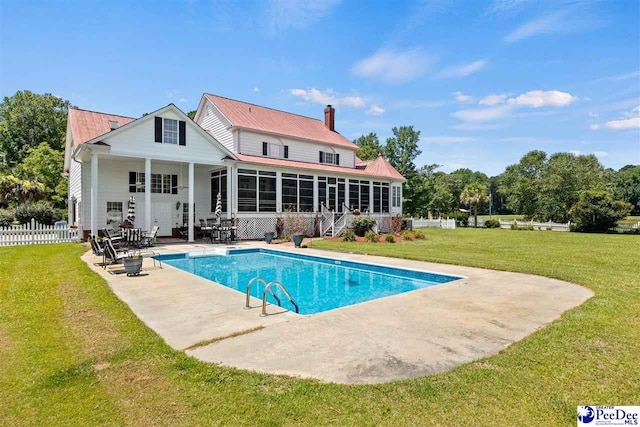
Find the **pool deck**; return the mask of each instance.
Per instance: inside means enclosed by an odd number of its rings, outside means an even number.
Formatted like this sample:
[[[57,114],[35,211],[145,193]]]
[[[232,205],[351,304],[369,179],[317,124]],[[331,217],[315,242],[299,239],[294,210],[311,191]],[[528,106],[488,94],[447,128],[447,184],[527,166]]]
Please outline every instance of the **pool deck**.
[[[594,295],[588,288],[558,280],[530,275],[383,257],[330,252],[316,249],[298,249],[283,245],[271,246],[255,242],[239,244],[234,247],[260,247],[335,258],[463,276],[461,280],[307,316],[298,315],[274,306],[268,306],[269,317],[260,317],[260,301],[252,299],[252,309],[244,310],[244,294],[166,265],[153,267],[152,259],[145,259],[143,275],[131,278],[96,265],[100,260],[88,252],[82,258],[106,280],[116,295],[131,307],[133,312],[171,346],[203,361],[272,374],[283,374],[349,384],[385,382],[427,375],[447,370],[461,364],[492,355],[560,317],[563,312],[580,304]],[[211,251],[213,246],[206,244],[183,244],[152,248],[158,253],[172,253],[184,251]]]

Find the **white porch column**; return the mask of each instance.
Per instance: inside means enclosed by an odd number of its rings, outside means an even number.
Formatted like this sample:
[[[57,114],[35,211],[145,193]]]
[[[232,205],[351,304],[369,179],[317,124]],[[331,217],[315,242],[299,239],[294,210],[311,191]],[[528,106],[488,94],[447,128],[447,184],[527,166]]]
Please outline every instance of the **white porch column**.
[[[145,190],[144,194],[145,200],[145,211],[144,226],[146,231],[151,231],[151,210],[152,212],[151,203],[151,159],[146,157],[145,162]]]
[[[280,171],[276,171],[276,212],[279,213],[283,212],[282,201],[282,174]]]
[[[188,242],[194,242],[194,163],[190,162],[188,169]]]
[[[374,201],[373,181],[369,181],[369,212],[372,213],[374,212],[374,205],[373,201]]]
[[[313,208],[314,212],[318,212],[320,208],[319,203],[318,205],[319,191],[318,176],[314,174],[313,179]]]
[[[232,218],[233,210],[233,184],[232,169],[231,165],[226,167],[227,173],[227,217],[228,219]]]
[[[91,191],[90,195],[91,209],[90,222],[91,230],[91,234],[96,235],[98,234],[97,216],[98,192],[98,157],[97,153],[93,152],[91,154]]]
[[[345,200],[344,202],[346,206],[350,208],[349,190],[349,179],[345,179]],[[346,210],[345,211],[346,213]]]

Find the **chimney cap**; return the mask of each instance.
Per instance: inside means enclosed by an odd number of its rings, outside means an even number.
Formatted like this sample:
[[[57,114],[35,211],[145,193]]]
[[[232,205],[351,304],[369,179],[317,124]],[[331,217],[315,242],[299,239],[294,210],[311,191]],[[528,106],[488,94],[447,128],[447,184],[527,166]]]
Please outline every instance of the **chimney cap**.
[[[327,108],[332,108],[332,105],[331,104],[327,104]]]

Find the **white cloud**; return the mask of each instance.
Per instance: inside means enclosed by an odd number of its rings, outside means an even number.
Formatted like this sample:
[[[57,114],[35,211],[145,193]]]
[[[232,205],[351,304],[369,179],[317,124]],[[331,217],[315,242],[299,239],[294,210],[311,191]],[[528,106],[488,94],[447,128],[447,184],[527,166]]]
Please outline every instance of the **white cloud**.
[[[607,152],[601,151],[594,151],[593,154],[594,155],[598,158],[602,158],[607,156],[608,154]]]
[[[434,143],[461,143],[477,141],[477,138],[471,137],[463,137],[441,136],[436,136],[434,137],[421,137],[420,140],[421,142]]]
[[[636,128],[640,128],[640,117],[635,117],[633,118],[618,120],[609,121],[605,123],[605,126],[610,129],[617,130],[631,129]]]
[[[493,94],[495,95],[490,95],[485,97],[479,101],[479,104],[492,106],[493,105],[504,103],[507,97],[507,95],[503,94]]]
[[[186,98],[182,97],[181,97],[178,102],[181,103],[185,103],[189,101]]]
[[[504,43],[511,44],[539,34],[568,34],[580,32],[599,27],[606,23],[601,16],[589,12],[589,6],[588,2],[575,2],[567,5],[562,5],[563,9],[537,18],[529,21],[520,26],[510,33],[503,39]]]
[[[452,94],[456,100],[457,101],[461,103],[469,103],[474,102],[474,98],[473,97],[469,95],[465,95],[462,91],[457,91],[453,93]]]
[[[620,130],[640,128],[640,106],[637,106],[629,112],[625,112],[623,116],[627,118],[605,122],[604,126],[613,130]]]
[[[431,61],[427,55],[420,49],[413,49],[405,51],[395,51],[387,49],[380,49],[371,56],[357,62],[352,69],[352,73],[359,76],[380,80],[387,83],[403,83],[414,79],[424,74],[427,70]]]
[[[371,105],[369,109],[366,112],[367,115],[371,115],[378,116],[382,115],[385,111],[386,110],[382,107],[378,105],[374,104],[375,105]]]
[[[462,122],[464,123],[459,123],[452,126],[451,125],[451,129],[465,131],[482,131],[500,129],[507,126],[504,124],[487,124],[475,122]]]
[[[304,89],[289,89],[290,94],[301,98],[307,101],[324,105],[330,104],[336,106],[340,106],[352,108],[365,108],[365,103],[363,99],[357,96],[337,96],[332,89],[327,89],[323,91],[314,88],[306,90]]]
[[[512,107],[504,105],[499,107],[481,108],[465,109],[454,112],[451,116],[466,122],[482,122],[494,120],[506,117],[512,112]]]
[[[438,78],[446,78],[465,77],[474,73],[481,70],[489,62],[486,60],[479,60],[469,63],[454,67],[450,67],[446,68],[439,72],[436,76]]]
[[[507,101],[510,105],[523,105],[535,108],[546,106],[566,106],[578,99],[574,96],[568,93],[555,90],[549,91],[534,90],[524,93],[516,98],[512,98]]]
[[[330,14],[332,8],[338,4],[341,0],[315,0],[311,1],[291,0],[270,0],[267,9],[267,22],[270,34],[289,29],[302,29],[314,23],[324,17]]]
[[[596,130],[600,129],[600,125],[598,124],[590,124],[589,127],[590,129],[595,131]]]
[[[260,92],[260,90],[256,85],[253,89],[253,92]]]
[[[640,71],[636,71],[634,72],[628,73],[620,75],[613,77],[614,80],[625,80],[627,79],[640,77]]]
[[[582,155],[582,152],[578,150],[569,150],[568,152],[571,154],[575,155],[573,156],[578,156]]]
[[[595,112],[588,112],[589,117],[595,118],[599,118],[599,113]]]

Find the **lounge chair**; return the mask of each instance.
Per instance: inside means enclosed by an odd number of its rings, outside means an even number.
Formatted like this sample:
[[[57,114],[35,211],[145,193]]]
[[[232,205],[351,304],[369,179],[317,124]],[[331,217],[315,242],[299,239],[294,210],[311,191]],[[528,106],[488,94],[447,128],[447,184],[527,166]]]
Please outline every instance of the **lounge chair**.
[[[128,256],[126,251],[120,253],[114,248],[113,243],[110,238],[104,238],[104,253],[105,261],[102,265],[106,268],[107,265],[118,263],[124,258]]]
[[[151,231],[149,232],[144,232],[143,235],[143,246],[147,247],[152,246],[155,241],[158,232],[160,227],[158,226],[153,226]]]
[[[97,240],[95,235],[91,234],[89,237],[91,248],[95,256],[101,256],[103,259],[102,265],[104,266],[106,261],[104,248],[100,246],[100,245]]]

